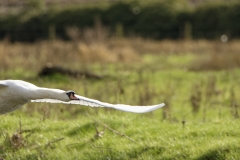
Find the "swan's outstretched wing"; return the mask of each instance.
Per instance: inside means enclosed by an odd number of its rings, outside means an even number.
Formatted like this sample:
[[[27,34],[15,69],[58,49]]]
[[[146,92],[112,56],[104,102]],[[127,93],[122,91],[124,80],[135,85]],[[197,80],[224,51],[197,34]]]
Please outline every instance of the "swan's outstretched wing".
[[[101,102],[97,100],[92,99],[81,96],[75,95],[79,100],[74,100],[67,102],[62,101],[58,100],[50,99],[45,99],[31,100],[31,102],[44,102],[55,103],[72,104],[77,104],[94,107],[104,107],[111,108],[123,111],[137,113],[143,113],[150,112],[159,108],[163,107],[166,104],[162,103],[157,105],[147,106],[133,106],[121,104],[112,104]]]

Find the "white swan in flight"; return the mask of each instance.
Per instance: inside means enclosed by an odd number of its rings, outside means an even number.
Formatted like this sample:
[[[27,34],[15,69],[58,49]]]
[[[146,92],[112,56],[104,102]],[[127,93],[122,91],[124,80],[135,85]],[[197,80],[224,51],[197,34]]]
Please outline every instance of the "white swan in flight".
[[[115,109],[128,112],[141,113],[149,112],[155,110],[164,106],[166,104],[162,103],[157,105],[147,106],[133,106],[121,104],[112,104],[101,102],[97,100],[92,99],[77,95],[76,95],[74,91],[65,91],[58,89],[52,89],[48,88],[38,87],[33,84],[20,80],[0,80],[0,114],[4,114],[15,110],[29,102],[42,102],[57,103],[72,104],[76,104],[94,107],[106,107]]]

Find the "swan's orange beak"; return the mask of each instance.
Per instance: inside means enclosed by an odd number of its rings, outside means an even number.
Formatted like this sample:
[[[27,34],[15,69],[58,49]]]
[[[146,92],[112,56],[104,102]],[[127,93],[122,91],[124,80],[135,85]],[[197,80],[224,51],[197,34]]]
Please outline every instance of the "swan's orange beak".
[[[75,95],[74,97],[74,94],[71,94],[70,97],[71,100],[79,100],[79,97],[78,99]]]

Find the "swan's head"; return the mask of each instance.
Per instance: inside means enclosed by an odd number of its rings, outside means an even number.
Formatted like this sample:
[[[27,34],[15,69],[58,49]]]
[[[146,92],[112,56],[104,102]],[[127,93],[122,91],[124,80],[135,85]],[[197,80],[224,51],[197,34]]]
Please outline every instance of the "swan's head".
[[[78,100],[80,99],[75,96],[75,92],[73,91],[67,91],[66,93],[70,101],[71,100]]]

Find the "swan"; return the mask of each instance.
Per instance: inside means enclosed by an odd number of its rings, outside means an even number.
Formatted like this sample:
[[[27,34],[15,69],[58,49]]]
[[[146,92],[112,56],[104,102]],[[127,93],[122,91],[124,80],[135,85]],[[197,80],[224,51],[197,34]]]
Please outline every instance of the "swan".
[[[162,103],[157,105],[147,106],[133,106],[121,104],[111,104],[88,98],[82,96],[76,95],[74,91],[70,90],[71,91],[66,91],[58,89],[47,88],[39,87],[35,85],[25,81],[19,80],[0,80],[0,114],[3,114],[11,112],[19,108],[25,104],[29,102],[47,102],[52,103],[75,104],[88,106],[95,107],[106,107],[115,109],[127,112],[139,113],[143,113],[148,112],[155,110],[164,106],[166,104]]]

